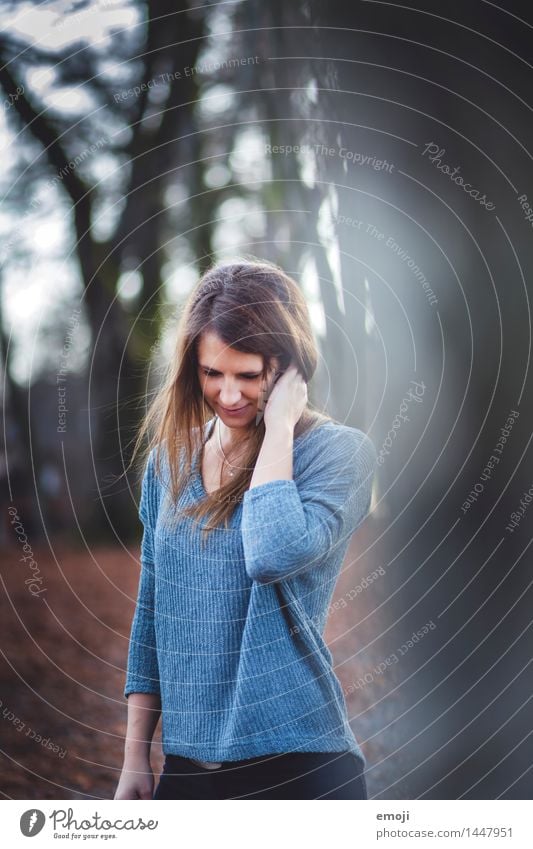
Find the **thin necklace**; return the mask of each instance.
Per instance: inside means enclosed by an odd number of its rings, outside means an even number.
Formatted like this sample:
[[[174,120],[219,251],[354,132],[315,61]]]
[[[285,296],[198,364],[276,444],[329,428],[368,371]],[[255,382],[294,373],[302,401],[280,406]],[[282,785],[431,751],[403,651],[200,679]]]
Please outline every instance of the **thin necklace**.
[[[233,477],[235,473],[233,470],[235,469],[239,469],[240,467],[234,465],[229,462],[222,447],[220,432],[220,419],[221,418],[217,417],[217,425],[218,425],[217,429],[218,441],[219,447],[225,461],[230,468],[228,471],[229,476]]]

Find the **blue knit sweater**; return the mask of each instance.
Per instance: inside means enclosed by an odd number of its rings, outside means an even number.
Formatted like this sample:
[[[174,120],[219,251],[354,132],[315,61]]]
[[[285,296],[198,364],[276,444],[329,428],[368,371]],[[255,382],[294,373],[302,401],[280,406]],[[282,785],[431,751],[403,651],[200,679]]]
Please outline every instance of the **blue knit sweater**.
[[[131,630],[124,696],[134,692],[161,694],[163,752],[208,761],[232,761],[285,752],[352,751],[366,767],[366,761],[349,725],[342,688],[332,668],[332,656],[322,637],[328,608],[350,538],[368,513],[376,461],[375,446],[361,430],[328,421],[294,439],[292,480],[271,480],[245,492],[227,526],[211,531],[202,547],[198,520],[186,516],[176,520],[169,496],[168,462],[162,464],[162,476],[156,474],[153,448],[144,473],[139,510],[144,529],[141,547],[141,569],[137,602]],[[197,451],[188,483],[178,502],[178,507],[205,496]],[[204,427],[205,440],[215,422],[214,417]]]

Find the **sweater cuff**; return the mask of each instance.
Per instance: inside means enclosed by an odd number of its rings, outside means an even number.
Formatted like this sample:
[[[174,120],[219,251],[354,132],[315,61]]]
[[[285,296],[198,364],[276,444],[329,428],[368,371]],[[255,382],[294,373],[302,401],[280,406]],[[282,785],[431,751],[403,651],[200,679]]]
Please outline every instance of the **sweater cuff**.
[[[268,494],[272,491],[276,491],[278,489],[282,489],[287,486],[291,488],[297,489],[295,481],[292,479],[278,479],[265,482],[245,491],[243,499],[249,501],[254,500],[264,494]]]
[[[144,678],[136,678],[131,676],[124,688],[124,697],[127,698],[132,693],[140,693],[157,695],[161,696],[161,692],[159,684]]]

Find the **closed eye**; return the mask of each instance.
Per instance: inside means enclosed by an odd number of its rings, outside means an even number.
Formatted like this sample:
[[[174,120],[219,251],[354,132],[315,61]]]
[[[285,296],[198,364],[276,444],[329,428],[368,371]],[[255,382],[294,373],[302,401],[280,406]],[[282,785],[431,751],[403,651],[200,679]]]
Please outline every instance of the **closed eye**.
[[[261,373],[251,374],[244,373],[237,376],[247,380],[251,380],[256,379],[261,376]],[[207,370],[203,369],[203,374],[208,377],[215,377],[220,375],[220,372],[212,370]]]

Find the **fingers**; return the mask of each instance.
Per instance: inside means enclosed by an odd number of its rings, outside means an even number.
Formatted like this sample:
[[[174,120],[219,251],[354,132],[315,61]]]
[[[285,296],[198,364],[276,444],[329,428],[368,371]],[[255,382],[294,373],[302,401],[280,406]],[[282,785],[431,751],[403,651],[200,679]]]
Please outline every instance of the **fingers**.
[[[269,394],[269,381],[266,379],[262,381],[260,392],[258,396],[256,417],[255,422],[256,426],[260,423],[263,417],[267,399]],[[273,370],[270,368],[269,372]]]
[[[260,391],[258,397],[258,402],[257,406],[259,411],[263,411],[266,405],[266,401],[269,391],[269,381],[265,379],[262,382]]]

